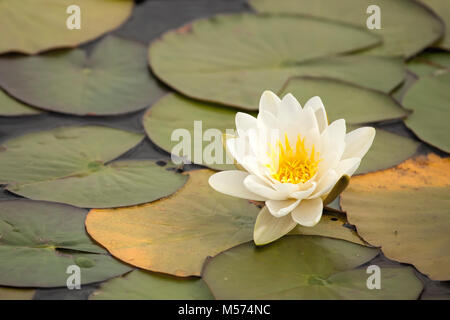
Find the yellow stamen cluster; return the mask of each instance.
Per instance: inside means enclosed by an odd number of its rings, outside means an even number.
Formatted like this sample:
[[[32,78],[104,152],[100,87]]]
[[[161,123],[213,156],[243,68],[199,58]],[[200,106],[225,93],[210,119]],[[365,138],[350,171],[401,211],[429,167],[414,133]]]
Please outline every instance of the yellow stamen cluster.
[[[314,145],[313,144],[311,152],[306,151],[305,142],[298,134],[297,138],[295,150],[291,148],[287,134],[285,134],[285,143],[284,147],[280,140],[276,143],[275,149],[270,143],[269,145],[270,149],[269,156],[272,162],[266,165],[270,170],[273,178],[282,183],[290,183],[294,184],[303,183],[311,179],[316,174],[320,160],[314,149]]]

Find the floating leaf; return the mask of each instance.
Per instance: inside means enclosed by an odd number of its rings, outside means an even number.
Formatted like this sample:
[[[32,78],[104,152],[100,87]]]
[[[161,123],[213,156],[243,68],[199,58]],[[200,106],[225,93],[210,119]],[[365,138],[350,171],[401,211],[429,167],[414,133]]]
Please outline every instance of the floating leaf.
[[[0,285],[20,287],[47,287],[66,286],[66,282],[70,274],[66,273],[68,266],[77,265],[81,268],[81,284],[85,284],[102,281],[122,274],[130,270],[129,267],[104,254],[104,250],[92,242],[86,233],[84,227],[84,222],[87,211],[64,205],[24,200],[11,200],[0,202],[0,254]]]
[[[0,287],[0,300],[32,300],[34,295],[35,295],[35,290],[33,289],[21,289],[6,287]]]
[[[92,300],[209,300],[213,298],[208,288],[202,279],[192,279],[180,278],[137,270],[129,273],[125,276],[109,280],[101,285],[100,289],[92,294],[89,299]]]
[[[406,93],[403,100],[403,105],[407,108],[413,110],[413,113],[403,122],[422,140],[446,152],[450,152],[450,136],[448,128],[448,122],[450,118],[450,73],[446,73],[442,75],[434,77],[422,77],[416,82],[412,86]]]
[[[203,278],[217,299],[354,299],[417,299],[422,289],[422,282],[415,277],[413,269],[409,267],[387,268],[381,268],[381,290],[369,290],[367,286],[368,275],[365,268],[353,269],[370,260],[378,254],[378,250],[357,245],[349,242],[321,237],[299,236],[290,236],[279,240],[267,246],[258,248],[251,242],[233,248],[218,255],[207,262],[203,274]]]
[[[450,203],[449,199],[450,185],[450,158],[440,158],[435,155],[431,155],[427,158],[420,158],[408,160],[394,168],[353,178],[349,186],[341,197],[341,204],[347,215],[349,222],[357,227],[358,234],[366,241],[375,246],[380,246],[386,257],[401,262],[413,264],[419,271],[427,275],[434,280],[450,280],[450,256],[449,252],[450,240],[448,233],[450,229]]]
[[[51,130],[28,134],[4,142],[0,147],[0,182],[9,184],[6,190],[31,199],[67,203],[78,207],[95,208],[126,206],[153,201],[171,194],[184,184],[187,177],[167,170],[153,161],[145,160],[125,160],[109,163],[141,141],[142,135],[111,128],[95,126],[85,126],[83,127],[64,127]]]
[[[337,78],[388,92],[402,82],[404,76],[403,67],[399,59],[354,56],[340,57],[329,57],[338,54],[347,53],[379,44],[380,38],[362,29],[311,18],[282,15],[267,15],[238,14],[234,15],[224,15],[197,21],[180,29],[166,33],[161,39],[152,43],[149,52],[150,65],[157,76],[172,87],[184,94],[193,98],[256,111],[261,93],[266,89],[278,92],[283,86],[287,79],[293,76],[324,76]]]
[[[442,52],[435,52],[433,53],[425,53],[418,56],[411,60],[407,64],[407,68],[414,73],[419,77],[431,75],[438,75],[450,71],[450,53]]]
[[[28,106],[28,105],[24,104],[17,100],[9,96],[3,91],[0,88],[0,116],[15,116],[30,115],[39,114],[40,112],[39,110]]]
[[[372,4],[379,6],[380,24],[380,29],[373,29],[372,32],[383,37],[383,45],[370,50],[369,54],[410,57],[421,51],[440,38],[444,31],[444,25],[439,19],[420,3],[408,0],[342,0],[338,1],[332,0],[286,0],[282,1],[260,0],[249,0],[251,6],[259,12],[272,13],[293,13],[324,18],[368,29],[367,24],[372,21],[373,11],[366,13]]]
[[[116,257],[139,268],[181,276],[200,275],[203,263],[206,258],[241,243],[251,240],[253,236],[253,228],[259,209],[246,200],[234,198],[216,192],[208,185],[208,179],[213,172],[209,170],[199,170],[189,172],[189,179],[186,185],[181,190],[171,197],[149,204],[127,208],[104,210],[90,210],[86,222],[86,227],[90,235]]]
[[[420,0],[428,6],[440,17],[444,20],[446,26],[445,33],[443,38],[437,45],[437,47],[448,50],[450,50],[450,8],[449,4],[447,0]]]
[[[15,51],[31,54],[50,49],[65,47],[75,47],[82,43],[93,39],[121,25],[131,13],[133,6],[133,0],[79,0],[75,1],[69,0],[22,0],[18,1],[0,1],[0,27],[3,31],[0,35],[0,53]],[[66,13],[70,5],[76,5],[80,6],[81,28],[72,30],[67,27],[66,21],[73,13]]]
[[[148,106],[159,97],[162,91],[149,73],[146,60],[146,49],[144,45],[130,40],[110,36],[99,42],[89,55],[82,49],[58,51],[36,56],[21,56],[17,55],[0,58],[0,84],[8,93],[22,101],[36,107],[52,111],[80,115],[113,115],[135,111]]]

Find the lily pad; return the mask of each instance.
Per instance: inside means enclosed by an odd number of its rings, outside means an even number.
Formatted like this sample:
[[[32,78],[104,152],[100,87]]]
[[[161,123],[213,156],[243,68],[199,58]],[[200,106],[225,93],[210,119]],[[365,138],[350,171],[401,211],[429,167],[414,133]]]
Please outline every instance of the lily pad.
[[[411,57],[442,37],[445,27],[441,20],[427,8],[418,2],[407,0],[342,0],[338,1],[332,0],[286,0],[277,2],[269,0],[249,0],[251,6],[259,12],[270,13],[292,13],[324,18],[361,27],[367,29],[367,21],[374,12],[366,13],[370,5],[377,5],[380,10],[380,29],[374,29],[369,31],[383,37],[383,45],[372,49],[367,53],[379,55]]]
[[[422,77],[412,85],[412,86],[406,93],[403,100],[403,105],[407,108],[414,111],[404,122],[420,139],[448,153],[450,152],[450,136],[448,128],[448,121],[450,118],[450,73],[446,73],[442,75],[434,77]]]
[[[0,116],[20,116],[40,114],[39,110],[22,103],[6,94],[5,92],[0,89]]]
[[[123,274],[131,268],[106,255],[103,249],[91,241],[83,226],[87,211],[65,205],[25,200],[1,201],[0,208],[0,261],[0,285],[19,287],[49,287],[66,286],[66,282],[70,274],[66,273],[68,267],[72,265],[80,266],[81,284],[85,284],[102,281]]]
[[[420,0],[426,5],[430,7],[436,14],[444,20],[446,27],[444,36],[442,40],[438,42],[437,47],[450,51],[450,8],[449,4],[447,0]]]
[[[99,290],[95,291],[89,298],[91,300],[209,300],[213,298],[208,288],[202,279],[192,279],[180,278],[137,270],[135,270],[122,277],[112,279],[102,284]]]
[[[8,287],[0,287],[0,301],[7,300],[32,300],[35,294],[35,290],[33,289],[20,289]]]
[[[341,196],[341,205],[347,213],[347,217],[350,223],[355,225],[360,236],[370,244],[381,248],[386,257],[400,262],[413,264],[418,270],[434,280],[450,280],[450,256],[449,252],[450,240],[448,233],[450,229],[450,205],[448,196],[450,192],[450,158],[440,158],[433,154],[426,158],[422,157],[409,160],[394,168],[353,178],[351,184]]]
[[[349,242],[321,237],[299,236],[290,236],[279,240],[267,246],[258,248],[252,243],[248,243],[235,247],[220,254],[208,261],[203,272],[203,278],[217,299],[327,299],[416,299],[422,290],[422,282],[416,278],[412,267],[381,268],[381,290],[368,290],[367,281],[370,275],[366,273],[366,268],[353,269],[358,266],[369,261],[378,254],[378,250],[361,246]]]
[[[0,53],[11,52],[19,52],[33,54],[50,49],[66,47],[75,47],[84,42],[94,39],[107,32],[116,28],[124,22],[131,13],[133,6],[133,0],[79,0],[75,1],[69,0],[23,0],[19,1],[8,0],[0,2],[0,30],[5,30],[0,35]],[[80,7],[81,24],[79,29],[69,29],[66,25],[66,21],[72,13],[66,13],[69,6],[76,4]]]
[[[110,162],[134,146],[142,140],[142,135],[111,128],[96,126],[86,126],[82,127],[64,127],[51,130],[28,134],[7,141],[0,145],[0,182],[8,184],[6,190],[31,199],[65,203],[80,207],[97,208],[125,206],[149,202],[164,197],[173,193],[185,183],[187,177],[168,170],[149,160],[126,160]]]
[[[450,53],[444,52],[434,52],[432,53],[425,53],[418,56],[411,60],[407,64],[407,68],[419,77],[431,75],[437,75],[448,72],[450,71]]]
[[[189,179],[186,185],[173,196],[153,203],[134,207],[104,210],[91,210],[86,220],[86,226],[88,233],[114,256],[126,262],[143,269],[186,277],[200,274],[204,260],[209,256],[215,255],[238,244],[246,242],[253,238],[253,228],[259,209],[248,201],[224,195],[213,190],[208,183],[208,179],[213,172],[209,170],[197,170],[189,172]]]
[[[277,92],[282,88],[287,79],[293,76],[324,76],[337,78],[388,92],[402,82],[404,76],[403,67],[399,59],[354,56],[338,57],[329,57],[364,49],[379,44],[381,38],[362,29],[311,18],[288,15],[270,15],[237,14],[233,15],[221,15],[208,19],[199,20],[180,29],[168,32],[159,40],[153,42],[149,50],[150,65],[156,75],[163,81],[183,94],[193,98],[251,110],[257,110],[259,98],[263,90],[268,89]]]
[[[30,105],[47,110],[78,115],[112,115],[132,112],[148,106],[162,94],[162,90],[153,77],[149,73],[146,60],[146,49],[143,44],[113,36],[109,36],[98,43],[89,55],[82,49],[55,51],[36,56],[13,55],[0,58],[0,71],[3,75],[0,80],[0,85],[12,96]]]

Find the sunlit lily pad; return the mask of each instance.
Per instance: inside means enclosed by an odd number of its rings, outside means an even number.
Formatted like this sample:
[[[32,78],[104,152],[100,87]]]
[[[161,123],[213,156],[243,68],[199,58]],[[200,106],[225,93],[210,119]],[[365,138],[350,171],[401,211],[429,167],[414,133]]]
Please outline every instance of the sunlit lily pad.
[[[8,184],[6,190],[31,199],[65,203],[80,207],[97,208],[125,206],[149,202],[164,197],[173,193],[185,183],[187,177],[168,170],[149,160],[125,160],[110,162],[137,144],[142,140],[142,135],[112,128],[95,126],[85,126],[81,127],[64,127],[51,130],[27,134],[4,142],[0,147],[0,182]]]
[[[12,0],[0,1],[0,30],[4,30],[0,35],[0,53],[13,51],[34,54],[45,50],[64,47],[74,47],[82,43],[95,38],[121,25],[131,13],[133,6],[132,0],[25,0],[16,1]],[[81,22],[80,29],[69,30],[66,25],[66,20],[71,16],[66,11],[70,5],[78,5],[80,9]]]
[[[437,75],[445,73],[450,71],[450,53],[444,52],[436,52],[432,53],[425,53],[418,56],[411,60],[407,64],[407,68],[418,76]]]
[[[293,13],[319,17],[350,24],[367,29],[367,21],[374,12],[366,13],[370,5],[377,5],[380,9],[381,24],[379,29],[373,29],[372,32],[383,37],[383,45],[370,50],[369,54],[411,57],[439,39],[444,34],[444,25],[437,17],[418,2],[407,0],[336,0],[285,0],[281,1],[263,0],[248,0],[253,8],[260,12],[279,13]]]
[[[259,209],[248,201],[224,195],[213,190],[208,183],[208,179],[213,172],[209,170],[196,170],[189,173],[189,179],[186,185],[173,196],[153,203],[134,207],[104,210],[90,210],[86,222],[87,231],[94,239],[105,247],[114,256],[139,268],[181,276],[200,275],[203,263],[206,258],[217,254],[238,244],[253,240],[253,228]]]
[[[0,301],[5,300],[31,300],[35,294],[35,290],[33,289],[20,289],[8,287],[0,287]]]
[[[68,267],[75,264],[81,268],[81,284],[85,284],[102,281],[120,275],[130,270],[130,267],[119,262],[106,254],[105,250],[94,243],[87,235],[83,225],[87,211],[64,205],[25,200],[12,200],[0,202],[0,261],[0,285],[20,287],[47,287],[66,286],[66,282],[70,274],[66,273]]]
[[[32,115],[40,113],[40,111],[27,105],[22,103],[6,94],[5,92],[0,89],[0,116],[17,116]]]
[[[432,9],[438,16],[444,20],[446,26],[445,31],[444,37],[438,42],[437,47],[448,50],[450,51],[450,6],[448,0],[419,0],[424,3]]]
[[[235,169],[233,164],[227,164],[226,152],[223,151],[221,164],[207,160],[215,157],[209,158],[210,153],[207,148],[208,145],[213,145],[216,140],[210,141],[206,139],[201,143],[202,139],[194,139],[194,121],[201,121],[203,135],[209,129],[214,128],[226,133],[227,128],[234,132],[235,126],[235,115],[237,111],[189,99],[176,94],[172,94],[164,97],[151,107],[145,115],[143,121],[145,130],[150,139],[157,145],[168,152],[180,156],[184,155],[192,162],[204,165],[217,170]],[[377,130],[377,134],[372,148],[363,160],[357,173],[364,173],[391,167],[412,156],[416,151],[419,143],[407,138],[381,130]],[[357,112],[352,109],[346,109],[346,105],[351,98],[347,97],[343,100],[332,99],[324,100],[328,110],[328,102],[331,110],[342,110],[342,112],[334,111],[329,118],[330,121],[349,116],[353,120],[363,121],[364,114],[360,112],[358,118],[353,114]],[[176,135],[172,140],[172,133],[177,129],[184,129],[188,131],[192,140],[190,152],[176,147],[185,140]],[[306,94],[316,94],[320,92],[312,91],[301,96],[297,95],[302,105],[311,97]],[[361,100],[361,104],[369,105],[372,100],[369,93],[367,100]],[[348,126],[348,131],[355,129],[355,126]],[[195,154],[204,155],[200,158],[195,159]],[[388,100],[393,107],[393,102]],[[359,105],[354,105],[356,110]],[[370,121],[368,116],[365,121]],[[332,118],[334,113],[336,118]],[[365,110],[367,108],[359,108]]]
[[[13,55],[0,58],[0,85],[11,95],[27,104],[51,111],[80,115],[113,115],[135,111],[148,106],[159,97],[162,91],[156,81],[149,73],[146,60],[146,49],[144,45],[130,40],[110,36],[100,41],[90,54],[81,49],[54,51],[42,55],[32,56]]]
[[[450,152],[450,138],[448,122],[450,118],[450,72],[439,76],[433,77],[422,77],[416,82],[412,86],[406,93],[403,99],[403,105],[407,108],[412,110],[413,112],[404,122],[420,139],[446,152]]]
[[[370,275],[366,273],[366,268],[353,269],[358,266],[369,261],[378,254],[378,250],[343,241],[321,237],[297,236],[290,236],[279,240],[267,246],[258,248],[252,243],[247,243],[233,248],[218,255],[207,262],[203,274],[203,278],[207,283],[216,298],[221,299],[351,299],[417,299],[422,289],[422,282],[415,276],[412,267],[381,268],[381,289],[368,290],[367,281]]]
[[[338,54],[347,53],[379,44],[381,38],[362,29],[311,18],[286,15],[269,15],[238,14],[234,15],[224,15],[197,21],[180,29],[168,32],[159,40],[154,41],[150,47],[149,54],[150,65],[157,76],[173,88],[188,96],[202,100],[257,111],[259,98],[263,90],[271,90],[277,92],[282,88],[287,79],[293,76],[324,76],[337,78],[384,91],[389,92],[403,80],[403,67],[399,59],[385,59],[374,57],[351,56],[343,57],[329,57]]]
[[[110,280],[102,284],[99,290],[95,291],[89,298],[91,300],[208,300],[213,299],[209,289],[202,279],[187,279],[136,270],[131,272],[124,276]]]
[[[381,246],[382,251],[388,258],[401,262],[413,264],[418,270],[434,280],[450,280],[450,238],[448,234],[450,227],[450,158],[440,158],[435,155],[431,155],[427,158],[411,159],[394,168],[353,178],[349,186],[341,197],[341,203],[350,223],[355,225],[360,236],[369,243],[375,246]]]

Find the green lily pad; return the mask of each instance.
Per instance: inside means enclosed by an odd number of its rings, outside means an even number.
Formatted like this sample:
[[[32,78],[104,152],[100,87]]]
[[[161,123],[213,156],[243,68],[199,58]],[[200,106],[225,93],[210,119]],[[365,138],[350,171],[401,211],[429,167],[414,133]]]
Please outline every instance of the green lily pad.
[[[69,0],[23,0],[19,1],[8,0],[0,2],[0,30],[5,30],[0,35],[0,53],[10,52],[12,51],[33,54],[50,49],[66,47],[75,47],[84,42],[94,39],[107,32],[116,28],[124,22],[131,13],[133,6],[133,0],[79,0],[75,1]],[[66,12],[70,5],[78,5],[80,9],[81,22],[80,29],[70,30],[66,25],[66,20],[72,15]]]
[[[84,228],[84,222],[87,211],[65,205],[25,200],[12,200],[0,202],[0,261],[0,285],[19,287],[49,287],[66,286],[66,282],[70,274],[66,273],[68,266],[77,265],[81,268],[80,278],[81,284],[85,284],[102,281],[123,274],[131,269],[127,266],[106,255],[104,250],[93,242],[88,236]]]
[[[366,273],[366,268],[353,269],[358,266],[369,261],[378,254],[378,250],[343,241],[321,237],[301,236],[290,236],[279,240],[267,246],[258,248],[252,243],[248,243],[235,247],[220,254],[208,261],[203,272],[203,277],[216,299],[310,299],[416,299],[422,290],[422,282],[415,277],[413,269],[409,267],[387,268],[381,268],[381,289],[368,290],[367,281],[370,275]]]
[[[442,75],[434,77],[422,77],[412,85],[412,86],[406,93],[403,100],[403,105],[407,108],[412,110],[413,112],[404,122],[420,139],[448,153],[450,152],[450,136],[448,128],[448,121],[450,118],[450,73],[446,73]]]
[[[259,12],[270,13],[292,13],[324,18],[361,27],[368,30],[367,20],[374,12],[366,13],[370,5],[376,5],[380,8],[381,28],[370,30],[373,34],[383,36],[383,45],[372,49],[367,53],[381,55],[411,57],[439,39],[444,34],[444,24],[424,6],[418,2],[407,0],[342,0],[338,1],[332,0],[286,0],[277,2],[269,0],[249,0],[251,6]]]
[[[449,4],[447,0],[419,0],[426,5],[430,7],[436,14],[444,20],[446,27],[444,36],[442,40],[438,42],[437,47],[450,51],[450,8]]]
[[[0,58],[0,71],[3,75],[0,80],[0,85],[12,96],[32,106],[52,111],[78,115],[112,115],[126,113],[138,110],[148,106],[161,95],[162,90],[148,71],[146,59],[146,49],[144,45],[130,40],[110,36],[100,41],[89,55],[82,49],[56,51],[36,56],[22,56],[16,55]]]
[[[20,289],[8,287],[0,287],[0,301],[5,300],[32,300],[35,294],[35,290],[33,289]]]
[[[343,118],[350,124],[365,123],[396,119],[406,117],[407,113],[394,99],[385,93],[361,87],[357,85],[345,82],[327,78],[293,78],[288,81],[281,94],[291,93],[296,97],[301,97],[304,103],[310,98],[316,96],[320,96],[326,108],[328,120],[332,121]]]
[[[90,211],[86,220],[86,227],[89,234],[112,254],[119,259],[143,269],[185,277],[193,275],[200,275],[203,263],[208,256],[215,255],[238,244],[253,240],[253,228],[259,209],[248,201],[224,195],[213,190],[209,185],[208,180],[213,172],[209,170],[197,170],[189,172],[189,179],[186,185],[171,197],[149,204],[127,208],[111,209],[98,209]]]
[[[431,75],[437,75],[448,72],[450,71],[450,53],[444,52],[436,52],[432,53],[425,53],[418,56],[411,60],[407,64],[407,69],[411,71],[419,77]]]
[[[111,128],[96,126],[85,126],[83,127],[64,127],[51,130],[27,134],[20,137],[5,141],[0,147],[0,182],[7,184],[6,190],[31,199],[65,203],[80,207],[97,208],[125,206],[148,202],[164,197],[173,193],[185,183],[187,177],[168,170],[149,160],[126,160],[110,162],[134,146],[142,140],[142,135]]]
[[[0,90],[0,116],[20,116],[40,114],[39,110],[22,103],[6,94],[4,91]]]
[[[259,98],[263,90],[279,91],[291,76],[324,76],[337,78],[388,92],[402,82],[404,76],[403,67],[399,59],[385,59],[374,57],[351,56],[343,57],[329,57],[364,49],[379,44],[380,38],[362,29],[311,18],[286,15],[268,15],[236,14],[218,16],[209,19],[199,20],[180,29],[168,32],[159,40],[153,42],[149,50],[150,65],[156,75],[163,81],[181,93],[193,98],[251,110],[257,110]]]
[[[101,285],[100,289],[94,292],[89,298],[91,300],[209,300],[213,298],[208,288],[202,279],[190,279],[180,278],[137,270],[129,273],[125,276],[109,280]]]
[[[186,129],[191,138],[194,138],[194,121],[201,121],[203,135],[209,129],[217,129],[226,134],[226,129],[235,130],[235,110],[189,99],[176,94],[169,94],[160,100],[150,108],[144,116],[143,124],[148,137],[157,145],[164,150],[177,156],[184,156],[192,162],[218,170],[228,170],[235,169],[234,164],[227,164],[226,152],[222,151],[221,164],[208,162],[209,150],[207,145],[214,145],[215,141],[204,140],[202,144],[192,142],[190,150],[183,150],[175,146],[183,142],[185,138],[176,137],[172,138],[173,131],[177,129]],[[389,168],[412,156],[417,150],[419,143],[413,140],[381,130],[377,130],[377,134],[371,149],[364,158],[357,173],[364,173]],[[402,109],[398,108],[392,100],[383,95],[380,97],[381,102],[377,100],[379,93],[368,92],[368,98],[359,100],[360,105],[353,105],[348,97],[337,99],[338,94],[334,91],[336,98],[332,95],[324,101],[327,112],[331,109],[330,122],[339,118],[349,117],[355,121],[371,121],[363,114],[368,111],[360,112],[358,116],[354,110],[361,105],[374,106],[379,106],[384,102],[389,104],[397,114],[403,114]],[[302,105],[314,95],[320,93],[313,90],[306,92],[292,92],[298,96]],[[355,130],[357,126],[349,126],[348,131]],[[355,107],[352,109],[347,109],[348,102]],[[351,90],[362,90],[365,95],[365,89],[355,89],[350,86]],[[195,159],[196,154],[203,155],[200,159]],[[385,117],[393,117],[393,113]],[[192,139],[194,141],[201,141],[201,139]],[[381,109],[387,111],[384,105]],[[367,110],[364,106],[360,109]],[[218,146],[222,145],[221,141]]]
[[[370,244],[381,248],[386,257],[400,262],[413,264],[418,270],[434,280],[450,280],[450,238],[447,233],[450,228],[450,208],[449,203],[450,181],[450,158],[441,158],[432,154],[427,158],[411,159],[394,168],[353,178],[349,186],[341,196],[341,205],[347,213],[347,217],[350,223],[356,226],[359,235]]]

